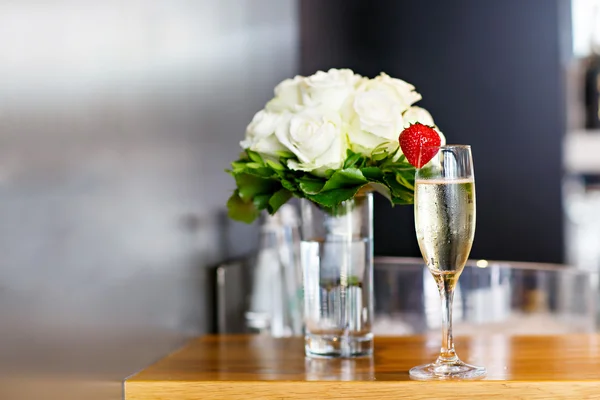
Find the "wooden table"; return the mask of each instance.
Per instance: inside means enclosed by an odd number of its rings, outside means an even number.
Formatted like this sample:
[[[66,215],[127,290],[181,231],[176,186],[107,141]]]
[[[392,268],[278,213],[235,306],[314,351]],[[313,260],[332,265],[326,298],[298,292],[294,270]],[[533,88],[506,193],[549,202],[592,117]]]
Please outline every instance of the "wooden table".
[[[475,398],[490,399],[499,398],[546,399],[569,398],[583,399],[600,398],[600,335],[520,336],[457,337],[456,342],[457,352],[464,361],[488,367],[488,376],[485,380],[469,381],[420,382],[410,380],[408,371],[411,367],[434,360],[440,344],[438,336],[376,337],[375,353],[372,358],[341,360],[305,359],[302,338],[276,339],[259,336],[238,335],[234,336],[206,336],[192,341],[187,346],[128,379],[125,384],[125,400],[186,399],[340,399],[357,398],[390,399],[406,398],[417,399],[460,399]]]

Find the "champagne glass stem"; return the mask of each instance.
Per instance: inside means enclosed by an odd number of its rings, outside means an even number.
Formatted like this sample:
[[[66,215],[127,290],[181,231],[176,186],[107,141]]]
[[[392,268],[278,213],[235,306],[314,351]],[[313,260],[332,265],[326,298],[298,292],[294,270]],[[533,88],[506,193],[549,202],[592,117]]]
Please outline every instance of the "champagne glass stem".
[[[438,286],[440,294],[442,306],[442,344],[438,361],[438,363],[445,363],[457,361],[457,358],[454,347],[452,332],[452,308],[454,292],[454,284],[447,282],[443,276]]]

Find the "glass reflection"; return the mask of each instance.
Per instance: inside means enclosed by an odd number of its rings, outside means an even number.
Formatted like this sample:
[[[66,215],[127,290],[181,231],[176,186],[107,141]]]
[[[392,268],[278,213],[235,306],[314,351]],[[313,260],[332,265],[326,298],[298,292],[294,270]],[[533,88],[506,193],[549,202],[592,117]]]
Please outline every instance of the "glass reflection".
[[[485,267],[483,262],[474,260],[467,265],[458,284],[454,308],[455,330],[456,335],[493,334],[498,333],[511,335],[522,334],[554,334],[595,332],[598,328],[600,297],[598,286],[598,273],[578,270],[562,266],[541,264],[497,262],[486,260]],[[379,258],[375,265],[375,305],[376,313],[374,331],[377,335],[402,335],[436,332],[439,328],[439,297],[435,284],[419,259]]]
[[[369,357],[350,359],[332,359],[308,358],[305,358],[305,368],[306,380],[313,381],[344,381],[367,380],[375,380],[374,360],[373,357]]]

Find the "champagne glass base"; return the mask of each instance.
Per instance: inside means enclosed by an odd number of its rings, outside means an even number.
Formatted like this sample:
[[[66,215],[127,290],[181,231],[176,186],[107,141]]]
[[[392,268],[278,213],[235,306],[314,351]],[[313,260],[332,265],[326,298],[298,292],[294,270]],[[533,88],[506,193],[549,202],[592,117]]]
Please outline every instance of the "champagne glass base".
[[[412,368],[409,372],[411,379],[418,380],[455,380],[478,379],[484,378],[487,372],[485,368],[467,364],[459,360],[451,362],[437,362],[423,365]]]

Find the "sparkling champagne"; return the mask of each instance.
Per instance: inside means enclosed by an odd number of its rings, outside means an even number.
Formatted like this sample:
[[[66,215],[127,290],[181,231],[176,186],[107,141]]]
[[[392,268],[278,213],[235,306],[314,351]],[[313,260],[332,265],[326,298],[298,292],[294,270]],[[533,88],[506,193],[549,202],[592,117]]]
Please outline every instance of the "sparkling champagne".
[[[438,284],[448,287],[454,287],[462,271],[470,253],[475,231],[475,189],[473,179],[464,179],[446,180],[442,179],[422,180],[417,179],[415,183],[415,218],[418,243],[424,259]]]
[[[430,164],[416,170],[415,183],[415,224],[418,243],[424,259],[438,286],[442,305],[442,341],[439,356],[435,362],[414,367],[409,372],[412,379],[423,380],[474,379],[486,375],[486,368],[466,364],[459,359],[454,348],[452,332],[452,303],[454,290],[469,256],[474,236],[476,208],[473,167],[470,145],[451,145],[425,149],[420,152],[428,157],[435,152]]]

